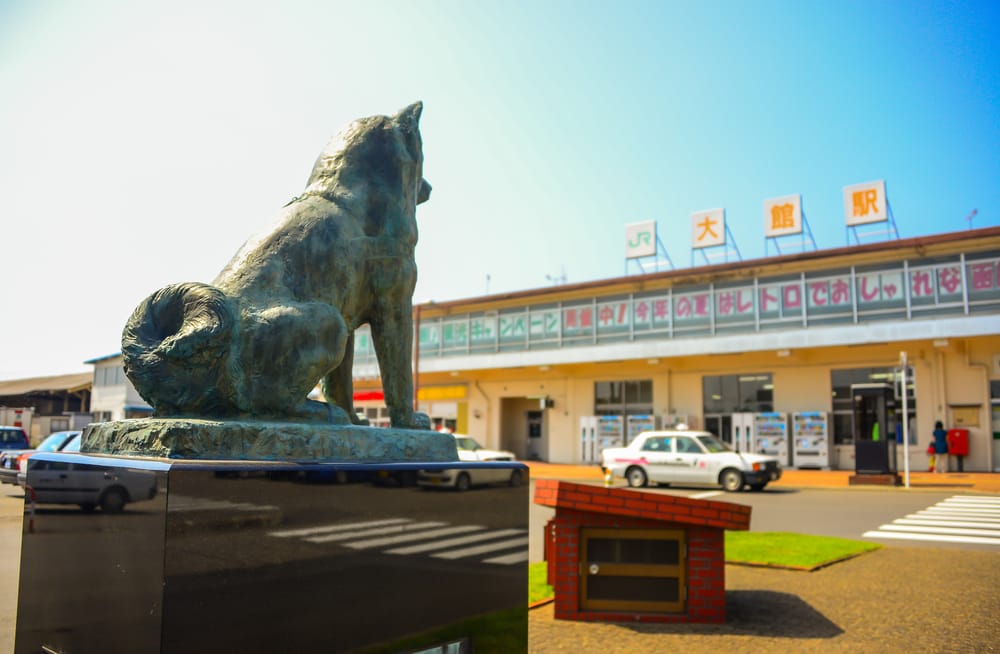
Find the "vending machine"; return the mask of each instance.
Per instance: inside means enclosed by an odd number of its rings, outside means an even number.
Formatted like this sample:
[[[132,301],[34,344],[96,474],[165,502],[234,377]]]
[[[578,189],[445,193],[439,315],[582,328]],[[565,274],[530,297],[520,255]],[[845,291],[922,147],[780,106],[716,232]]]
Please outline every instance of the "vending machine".
[[[597,435],[597,416],[584,416],[580,418],[580,459],[581,463],[598,463],[600,454],[596,451]]]
[[[734,413],[731,417],[731,430],[729,443],[735,451],[743,453],[756,453],[755,435],[756,417],[754,413]]]
[[[600,462],[601,456],[601,451],[606,448],[623,446],[625,434],[624,429],[624,420],[622,416],[599,416],[598,419],[596,460]]]
[[[782,466],[788,466],[792,463],[789,458],[789,452],[787,414],[778,412],[754,413],[754,448],[752,452],[776,457]]]
[[[640,433],[659,429],[659,417],[651,414],[643,414],[641,415],[630,415],[626,416],[626,445],[631,443]]]
[[[792,438],[794,445],[794,465],[799,468],[829,468],[829,415],[824,412],[799,412],[793,414],[792,427]]]

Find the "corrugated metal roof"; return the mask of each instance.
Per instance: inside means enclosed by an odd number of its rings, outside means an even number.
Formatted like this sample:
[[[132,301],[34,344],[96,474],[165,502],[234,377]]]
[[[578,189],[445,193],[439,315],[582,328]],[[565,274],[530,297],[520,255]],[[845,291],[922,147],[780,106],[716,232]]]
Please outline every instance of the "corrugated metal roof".
[[[90,388],[94,377],[92,372],[84,372],[60,375],[4,381],[0,381],[0,396],[6,396],[23,395],[36,392],[50,392],[55,391],[72,392]]]

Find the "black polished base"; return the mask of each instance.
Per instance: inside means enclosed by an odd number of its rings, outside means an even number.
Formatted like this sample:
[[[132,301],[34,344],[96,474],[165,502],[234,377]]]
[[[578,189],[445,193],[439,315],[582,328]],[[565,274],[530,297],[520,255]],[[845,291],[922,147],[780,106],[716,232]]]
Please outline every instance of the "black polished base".
[[[527,652],[528,471],[522,464],[305,464],[172,461],[89,455],[53,457],[48,464],[62,466],[55,474],[44,469],[47,454],[33,456],[27,479],[39,500],[55,498],[88,506],[37,503],[31,512],[31,491],[26,495],[15,652],[196,654],[206,652],[439,652]],[[418,487],[414,482],[418,469],[517,469],[522,486],[491,485],[460,492]],[[139,494],[156,482],[152,498],[129,502],[121,512],[93,508],[85,486],[115,481]],[[62,481],[62,493],[83,492],[77,499],[45,493]],[[83,474],[93,478],[71,486]]]

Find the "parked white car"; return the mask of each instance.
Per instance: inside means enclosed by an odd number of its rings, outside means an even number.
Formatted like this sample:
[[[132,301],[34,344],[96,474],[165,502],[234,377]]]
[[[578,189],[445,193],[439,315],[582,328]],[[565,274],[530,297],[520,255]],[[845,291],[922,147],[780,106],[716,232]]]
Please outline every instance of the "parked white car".
[[[644,487],[649,483],[664,485],[710,484],[717,485],[730,492],[741,491],[745,485],[755,491],[761,490],[770,482],[779,479],[782,472],[776,457],[735,452],[709,432],[681,430],[642,432],[627,447],[607,448],[602,451],[602,467],[616,477],[623,477],[631,487]]]
[[[463,491],[475,485],[483,485],[497,483],[504,483],[517,487],[523,482],[523,473],[521,469],[478,467],[434,470],[420,470],[417,480],[418,485],[425,487],[445,487]],[[507,462],[516,460],[516,456],[510,451],[488,449],[481,446],[477,441],[463,434],[454,434],[460,462]]]

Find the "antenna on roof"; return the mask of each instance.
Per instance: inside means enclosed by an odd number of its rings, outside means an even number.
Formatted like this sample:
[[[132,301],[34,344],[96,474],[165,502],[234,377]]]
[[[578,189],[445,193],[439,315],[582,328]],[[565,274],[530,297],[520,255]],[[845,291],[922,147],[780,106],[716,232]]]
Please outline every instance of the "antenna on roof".
[[[968,229],[971,230],[972,228],[972,224],[973,218],[977,215],[978,211],[977,209],[973,209],[970,214],[966,217],[967,223],[968,221]]]

